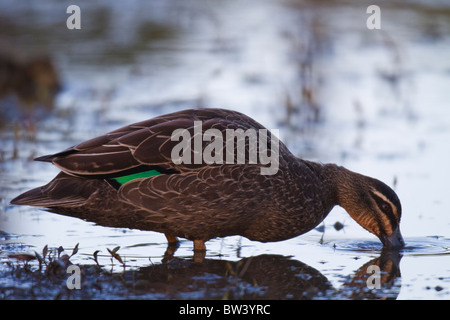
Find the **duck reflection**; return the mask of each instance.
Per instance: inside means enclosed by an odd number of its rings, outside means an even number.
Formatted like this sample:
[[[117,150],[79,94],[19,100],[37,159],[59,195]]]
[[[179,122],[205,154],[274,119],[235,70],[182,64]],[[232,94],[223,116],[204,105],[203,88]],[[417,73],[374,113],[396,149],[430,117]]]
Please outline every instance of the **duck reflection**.
[[[399,280],[401,275],[399,265],[402,256],[400,254],[398,250],[383,250],[380,256],[366,263],[357,270],[350,281],[346,282],[343,286],[347,289],[343,289],[344,296],[354,299],[395,299],[398,295],[400,288]]]
[[[243,259],[237,262],[224,260],[206,259],[201,263],[183,259],[175,258],[166,263],[140,268],[138,274],[139,283],[148,289],[157,287],[162,289],[167,294],[167,298],[186,299],[299,299],[310,299],[319,295],[324,296],[328,290],[332,290],[332,286],[324,276],[315,269],[301,262],[284,256],[274,255],[261,255]]]
[[[298,300],[321,299],[396,299],[400,290],[400,273],[399,264],[401,256],[398,252],[384,251],[379,256],[361,266],[354,274],[347,277],[342,285],[337,288],[319,271],[308,265],[291,257],[279,255],[262,255],[245,258],[238,261],[230,261],[219,259],[205,259],[201,262],[197,262],[192,258],[180,258],[168,257],[161,263],[133,269],[123,266],[123,272],[108,271],[98,264],[78,265],[81,271],[81,290],[68,290],[66,266],[71,263],[68,255],[59,256],[60,251],[58,247],[58,256],[48,254],[46,264],[45,255],[39,256],[39,270],[26,268],[28,260],[36,258],[31,254],[12,254],[7,256],[18,264],[10,263],[11,270],[4,272],[0,269],[0,275],[10,279],[20,275],[20,286],[9,289],[5,297],[14,298],[21,297],[28,300],[30,292],[36,291],[36,297],[45,298],[55,298],[55,292],[58,299],[163,299],[178,300],[225,299],[234,300],[245,299]],[[41,273],[41,263],[46,265],[45,273]],[[26,266],[20,267],[24,260]]]
[[[328,279],[316,269],[290,257],[278,255],[262,255],[246,258],[236,262],[216,259],[205,259],[200,263],[192,259],[169,258],[161,264],[141,268],[132,276],[136,281],[132,287],[139,290],[163,293],[169,299],[339,299],[395,299],[398,295],[400,288],[397,280],[400,276],[399,264],[401,257],[398,252],[388,251],[383,251],[380,256],[366,263],[338,289],[334,288]]]

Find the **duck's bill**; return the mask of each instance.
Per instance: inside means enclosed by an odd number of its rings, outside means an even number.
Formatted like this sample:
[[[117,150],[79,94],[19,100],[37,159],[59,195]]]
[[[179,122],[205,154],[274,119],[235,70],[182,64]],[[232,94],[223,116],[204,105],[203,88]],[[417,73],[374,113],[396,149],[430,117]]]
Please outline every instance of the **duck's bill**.
[[[405,243],[402,236],[399,228],[398,228],[389,236],[383,236],[382,235],[381,240],[384,246],[385,247],[389,249],[399,249],[404,247]]]

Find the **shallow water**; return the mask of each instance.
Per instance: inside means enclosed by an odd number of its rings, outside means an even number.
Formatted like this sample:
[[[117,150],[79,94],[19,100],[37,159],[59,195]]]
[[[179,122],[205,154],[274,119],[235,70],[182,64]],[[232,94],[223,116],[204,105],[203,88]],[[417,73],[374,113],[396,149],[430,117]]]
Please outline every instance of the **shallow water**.
[[[367,4],[357,6],[343,3],[296,1],[259,1],[256,7],[245,1],[234,0],[211,6],[199,1],[150,2],[127,1],[126,11],[120,5],[81,3],[83,25],[80,31],[68,31],[65,27],[66,5],[56,1],[45,7],[6,1],[0,4],[1,19],[0,44],[10,50],[51,52],[62,78],[63,89],[56,98],[54,110],[35,109],[31,114],[15,107],[2,114],[0,125],[0,250],[0,298],[54,298],[61,293],[61,285],[46,285],[29,297],[25,288],[36,282],[37,273],[22,278],[12,276],[7,261],[15,268],[22,268],[24,263],[10,257],[15,254],[41,252],[46,245],[50,248],[64,247],[68,253],[79,242],[79,252],[70,259],[74,264],[94,266],[93,253],[99,249],[98,260],[103,266],[103,294],[94,291],[61,296],[69,298],[108,298],[193,299],[206,298],[347,299],[351,298],[450,299],[450,223],[448,190],[450,153],[448,146],[450,139],[450,63],[447,58],[450,50],[450,22],[446,3],[397,2],[382,7],[382,30],[369,31],[365,26]],[[9,201],[23,191],[47,183],[59,171],[49,164],[30,161],[36,156],[53,153],[126,124],[170,112],[193,107],[222,107],[244,112],[269,128],[279,128],[281,138],[294,154],[313,160],[338,163],[358,172],[379,178],[394,188],[402,201],[403,213],[401,228],[407,246],[396,256],[383,254],[379,241],[360,227],[340,208],[335,208],[319,228],[299,237],[278,243],[260,243],[237,237],[209,240],[204,266],[193,263],[192,242],[182,241],[172,260],[163,261],[166,248],[165,237],[160,234],[135,230],[108,228],[34,208],[9,206]],[[116,280],[110,275],[121,274],[123,268],[107,251],[116,247],[126,266],[127,283],[131,285],[134,271],[141,276],[140,290],[124,290],[122,296],[107,288]],[[384,272],[392,275],[379,291],[367,290],[364,268],[377,263],[392,267]],[[83,285],[90,289],[99,270],[91,272]],[[168,289],[168,269],[180,285]],[[2,99],[0,112],[14,105]],[[251,259],[245,272],[230,272],[246,264]],[[332,226],[338,221],[345,226],[339,231]],[[36,273],[37,261],[31,261],[32,270]]]

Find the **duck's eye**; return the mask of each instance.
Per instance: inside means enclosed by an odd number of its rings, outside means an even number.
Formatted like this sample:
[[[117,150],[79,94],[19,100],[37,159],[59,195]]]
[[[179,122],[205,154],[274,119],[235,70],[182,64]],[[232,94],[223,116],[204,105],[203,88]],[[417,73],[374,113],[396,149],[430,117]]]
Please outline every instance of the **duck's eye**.
[[[391,212],[392,210],[391,206],[386,202],[382,202],[381,205],[381,210],[386,213]]]

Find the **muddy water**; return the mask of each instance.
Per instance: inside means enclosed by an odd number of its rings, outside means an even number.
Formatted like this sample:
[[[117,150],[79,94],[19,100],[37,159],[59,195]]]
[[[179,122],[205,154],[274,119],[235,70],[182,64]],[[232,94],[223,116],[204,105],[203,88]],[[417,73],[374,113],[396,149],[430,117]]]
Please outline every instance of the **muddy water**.
[[[295,1],[258,1],[257,7],[245,1],[234,0],[207,5],[200,1],[149,2],[127,1],[125,5],[81,3],[82,30],[66,30],[66,4],[53,0],[46,6],[3,1],[0,5],[0,47],[9,55],[51,53],[61,79],[62,89],[56,97],[53,108],[22,108],[14,98],[4,96],[0,103],[0,200],[0,298],[25,298],[128,298],[175,299],[225,298],[324,299],[385,298],[408,299],[450,299],[450,223],[448,190],[450,151],[450,111],[449,8],[439,2],[407,4],[397,1],[381,7],[382,30],[367,30],[367,4],[359,4]],[[282,139],[296,155],[313,160],[338,163],[358,172],[379,178],[393,187],[402,201],[403,213],[401,228],[407,245],[399,254],[382,252],[379,241],[360,227],[340,208],[335,208],[319,228],[297,238],[277,243],[264,244],[237,237],[210,240],[204,264],[193,263],[192,243],[183,240],[172,258],[167,256],[164,236],[158,233],[108,228],[33,208],[9,206],[9,201],[23,191],[46,183],[59,171],[50,165],[31,161],[34,157],[55,152],[123,125],[177,110],[196,107],[222,107],[244,112],[269,128],[278,128]],[[48,279],[36,259],[26,264],[16,254],[39,252],[47,245],[55,261],[60,245],[69,256],[78,242],[79,250],[70,260],[84,269],[83,290],[70,292],[65,289],[66,275]],[[381,274],[379,288],[369,289],[369,266],[377,266]],[[116,246],[125,268],[109,251]],[[97,263],[92,258],[98,249]],[[122,290],[113,290],[120,283]]]

